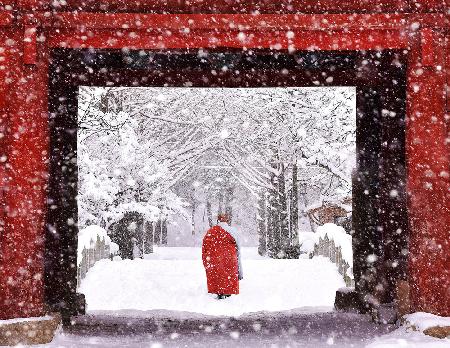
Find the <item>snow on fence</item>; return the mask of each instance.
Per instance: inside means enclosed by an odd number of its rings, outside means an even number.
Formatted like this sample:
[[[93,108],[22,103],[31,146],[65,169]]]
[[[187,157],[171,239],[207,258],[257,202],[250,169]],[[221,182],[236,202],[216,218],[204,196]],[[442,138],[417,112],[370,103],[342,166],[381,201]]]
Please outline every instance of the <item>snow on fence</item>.
[[[328,223],[321,226],[319,226],[316,233],[316,242],[314,248],[314,255],[320,255],[328,258],[337,265],[338,271],[343,277],[347,287],[354,287],[353,267],[352,269],[353,262],[352,241],[351,235],[347,234],[343,228],[332,223]]]
[[[89,269],[99,260],[108,258],[117,253],[119,248],[116,243],[113,243],[107,234],[105,229],[95,225],[91,225],[79,231],[78,236],[77,275],[77,285],[78,287],[86,275]]]

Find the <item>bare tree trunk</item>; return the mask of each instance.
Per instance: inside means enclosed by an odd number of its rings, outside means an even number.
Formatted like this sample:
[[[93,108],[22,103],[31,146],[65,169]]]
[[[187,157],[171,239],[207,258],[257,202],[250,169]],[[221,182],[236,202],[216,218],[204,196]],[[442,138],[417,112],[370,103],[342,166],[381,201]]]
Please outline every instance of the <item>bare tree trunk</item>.
[[[266,214],[267,210],[266,197],[266,192],[262,189],[259,196],[258,205],[258,230],[259,240],[258,253],[263,256],[267,254],[267,233]]]
[[[162,222],[160,218],[156,223],[155,225],[154,242],[157,246],[161,245],[161,228]]]
[[[226,188],[225,195],[225,213],[229,218],[230,225],[232,223],[232,219],[233,217],[232,212],[233,214],[232,207],[232,200],[234,191],[234,187],[230,184],[232,183],[228,183]]]
[[[218,214],[216,215],[223,214],[224,210],[223,205],[224,207],[224,195],[222,191],[223,190],[220,190],[218,196]]]
[[[152,249],[153,251],[153,246],[156,242],[155,241],[156,225],[154,221],[152,221],[151,226],[151,236],[152,240],[151,238]]]
[[[278,197],[279,223],[280,239],[279,237],[280,245],[280,250],[281,252],[280,257],[286,257],[288,248],[290,244],[289,235],[289,221],[288,217],[287,196],[285,186],[285,168],[282,162],[279,167],[280,169],[278,179]]]
[[[167,230],[168,232],[167,225],[167,216],[162,220],[161,229],[161,244],[163,245],[167,245]]]
[[[148,221],[147,220],[144,224],[144,254],[154,253],[153,252],[153,223]]]
[[[207,200],[206,205],[206,211],[210,228],[213,227],[213,221],[211,208],[211,204],[209,200]]]
[[[268,204],[268,246],[269,256],[273,258],[277,258],[280,251],[280,239],[279,206],[278,183],[278,177],[272,173],[271,176],[271,187],[269,191]]]
[[[196,207],[196,203],[195,198],[192,202],[192,221],[191,223],[192,235],[195,235],[195,217]]]
[[[297,162],[298,161],[294,160],[292,171],[292,188],[291,193],[290,216],[290,244],[295,247],[297,247],[299,243],[298,236],[298,203],[299,205],[298,198],[298,167]]]
[[[274,258],[277,253],[275,243],[276,223],[275,214],[275,210],[272,204],[273,202],[270,196],[269,198],[267,210],[267,252],[269,257]]]

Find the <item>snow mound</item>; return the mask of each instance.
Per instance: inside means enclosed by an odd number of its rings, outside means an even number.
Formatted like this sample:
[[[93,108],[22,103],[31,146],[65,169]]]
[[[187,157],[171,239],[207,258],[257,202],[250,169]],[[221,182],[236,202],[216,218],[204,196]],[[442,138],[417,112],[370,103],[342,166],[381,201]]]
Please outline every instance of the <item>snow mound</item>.
[[[446,348],[450,347],[450,339],[441,339],[428,336],[420,332],[409,329],[404,327],[400,327],[400,328],[390,333],[376,338],[370,343],[365,346],[365,348],[399,348],[403,347],[412,348]]]
[[[159,221],[161,214],[161,210],[154,205],[149,203],[139,202],[130,202],[126,203],[122,203],[115,207],[109,209],[111,210],[105,213],[105,214],[110,224],[120,221],[124,217],[126,213],[130,212],[134,212],[140,214],[144,217],[146,221]]]
[[[343,227],[331,223],[327,223],[317,228],[316,237],[316,243],[320,238],[324,239],[326,235],[330,241],[331,239],[337,247],[341,247],[342,255],[343,259],[350,265],[353,265],[352,237],[353,236],[347,234]]]
[[[299,238],[300,250],[301,252],[309,255],[313,253],[314,251],[314,247],[316,243],[318,240],[316,236],[316,233],[312,232],[299,232]]]
[[[47,316],[36,317],[16,318],[12,319],[0,320],[0,326],[5,325],[15,324],[20,323],[27,322],[46,321],[51,320],[54,318],[53,317],[46,315]]]
[[[441,327],[446,327],[450,326],[450,317],[443,317],[429,313],[423,312],[418,312],[409,314],[404,317],[409,324],[414,327],[420,331],[423,331],[429,328],[438,326]]]

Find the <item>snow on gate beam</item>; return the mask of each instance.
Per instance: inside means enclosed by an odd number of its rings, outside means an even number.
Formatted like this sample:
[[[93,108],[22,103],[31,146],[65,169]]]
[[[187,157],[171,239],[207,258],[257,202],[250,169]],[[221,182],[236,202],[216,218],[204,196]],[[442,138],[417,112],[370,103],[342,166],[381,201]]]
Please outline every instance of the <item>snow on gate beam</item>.
[[[52,27],[64,29],[115,29],[156,30],[160,32],[165,29],[177,31],[206,30],[230,31],[275,30],[344,30],[355,29],[359,30],[378,29],[391,29],[406,30],[413,23],[417,23],[423,26],[427,26],[445,28],[448,24],[445,15],[437,13],[433,14],[328,14],[208,14],[156,14],[134,13],[93,13],[81,12],[75,13],[61,12],[54,14]]]

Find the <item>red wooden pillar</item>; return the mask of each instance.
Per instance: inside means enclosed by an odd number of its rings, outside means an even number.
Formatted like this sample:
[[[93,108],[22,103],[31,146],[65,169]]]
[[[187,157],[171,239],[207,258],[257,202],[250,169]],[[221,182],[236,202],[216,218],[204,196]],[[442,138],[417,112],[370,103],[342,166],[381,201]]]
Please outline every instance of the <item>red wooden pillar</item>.
[[[446,148],[445,102],[444,95],[445,87],[443,37],[436,31],[429,29],[423,29],[412,34],[410,59],[408,70],[408,107],[407,132],[408,180],[410,236],[409,269],[411,300],[414,311],[424,311],[442,315],[450,316],[450,238],[448,229],[450,225],[450,212],[447,191],[449,187],[449,155]]]
[[[5,82],[7,77],[7,64],[5,50],[0,51],[0,242],[1,240],[1,236],[4,234],[6,209],[5,198],[5,192],[7,176],[6,174],[7,168],[7,146],[8,122],[8,116],[6,107],[7,105],[7,87]],[[0,33],[0,41],[4,42],[6,37],[4,33]]]
[[[0,319],[37,316],[44,314],[43,281],[44,230],[48,153],[47,70],[47,60],[45,48],[39,47],[35,64],[24,64],[33,63],[32,59],[24,60],[24,30],[13,27],[7,35],[6,55],[8,72],[6,78],[0,84],[7,89],[7,113],[9,130],[7,136],[6,185],[4,191],[4,197],[6,212],[4,219],[4,231],[0,235]]]

